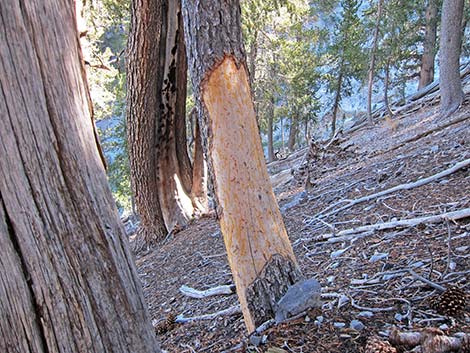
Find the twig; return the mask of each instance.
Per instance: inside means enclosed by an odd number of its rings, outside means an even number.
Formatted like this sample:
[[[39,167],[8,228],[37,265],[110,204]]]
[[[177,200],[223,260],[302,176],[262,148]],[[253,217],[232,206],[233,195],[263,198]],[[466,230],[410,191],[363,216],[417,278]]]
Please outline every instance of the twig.
[[[439,291],[443,292],[447,289],[446,288],[421,276],[415,272],[411,269],[408,269],[408,271],[414,278],[419,280],[427,284],[433,288]]]
[[[239,304],[238,304],[231,307],[214,313],[201,315],[201,316],[188,317],[184,317],[182,314],[177,317],[175,321],[178,323],[184,323],[196,321],[211,320],[220,316],[229,316],[241,313],[241,308]]]
[[[470,159],[466,159],[445,170],[441,172],[423,179],[419,179],[414,182],[403,184],[398,185],[389,189],[384,190],[380,192],[365,196],[354,200],[346,201],[338,201],[336,204],[343,202],[348,202],[347,204],[339,208],[324,214],[325,211],[322,211],[315,215],[314,218],[327,217],[349,208],[360,203],[378,198],[379,197],[393,193],[397,191],[406,190],[425,185],[429,183],[454,173],[459,170],[464,168],[470,165]]]
[[[208,290],[198,290],[185,285],[183,285],[178,289],[182,294],[188,296],[192,298],[201,299],[206,298],[211,296],[222,295],[230,295],[235,293],[235,285],[223,285],[207,289]]]
[[[351,302],[351,306],[352,306],[357,309],[365,311],[378,312],[388,311],[392,311],[395,310],[395,307],[376,308],[372,308],[366,307],[361,306],[355,303],[354,299],[351,296],[350,298]]]

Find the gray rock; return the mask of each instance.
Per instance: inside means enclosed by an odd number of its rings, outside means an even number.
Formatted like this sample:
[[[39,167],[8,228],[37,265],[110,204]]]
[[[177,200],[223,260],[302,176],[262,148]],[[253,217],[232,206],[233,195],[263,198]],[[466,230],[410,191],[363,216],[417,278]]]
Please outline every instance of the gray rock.
[[[258,345],[262,344],[262,338],[263,338],[262,336],[252,335],[251,335],[249,339],[250,343],[255,346],[260,346]]]
[[[361,317],[370,318],[374,316],[373,312],[369,311],[362,311],[356,316]]]
[[[289,317],[296,315],[308,309],[316,307],[321,307],[321,292],[320,294],[321,287],[319,282],[312,278],[306,280],[300,281],[291,286],[283,297],[279,300],[277,309],[275,315],[275,320],[277,324],[285,320]]]
[[[335,328],[343,328],[347,325],[345,323],[341,322],[334,322],[333,325]]]
[[[364,329],[365,327],[365,325],[359,320],[353,319],[350,324],[350,328],[356,330],[356,331],[360,331]]]

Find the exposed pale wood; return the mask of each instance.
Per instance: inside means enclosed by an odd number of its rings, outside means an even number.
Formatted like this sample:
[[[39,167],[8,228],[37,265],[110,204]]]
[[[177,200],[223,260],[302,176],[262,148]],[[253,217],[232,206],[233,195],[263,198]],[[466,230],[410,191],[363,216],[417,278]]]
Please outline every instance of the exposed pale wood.
[[[235,293],[235,285],[223,285],[215,287],[210,288],[206,290],[199,290],[189,287],[185,285],[182,285],[179,290],[184,295],[188,296],[192,298],[201,299],[206,298],[211,296],[224,295],[229,295]]]
[[[32,1],[1,0],[0,5],[0,307],[0,352],[14,353],[159,352],[127,240],[116,210],[96,143],[86,81],[81,56],[72,2],[63,0]]]
[[[264,159],[249,82],[241,32],[239,0],[208,0],[203,3],[196,0],[183,0],[183,11],[188,49],[188,63],[205,143],[209,169],[212,177],[221,225],[230,265],[247,328],[251,333],[259,324],[274,316],[275,305],[288,288],[300,275],[298,268],[269,179]]]

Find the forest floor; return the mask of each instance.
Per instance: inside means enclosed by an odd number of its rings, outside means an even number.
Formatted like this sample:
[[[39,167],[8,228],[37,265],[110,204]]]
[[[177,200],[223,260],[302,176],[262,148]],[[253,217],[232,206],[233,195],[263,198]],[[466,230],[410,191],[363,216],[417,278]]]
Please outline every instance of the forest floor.
[[[323,308],[312,310],[299,318],[268,329],[261,334],[262,344],[247,336],[241,313],[178,324],[159,334],[163,351],[171,352],[365,352],[366,339],[372,335],[387,336],[393,326],[405,331],[429,326],[439,327],[447,334],[470,331],[469,313],[453,318],[440,315],[429,308],[429,298],[438,292],[425,280],[444,286],[455,284],[470,293],[470,217],[452,221],[447,216],[436,222],[422,221],[414,225],[395,222],[462,210],[470,208],[470,166],[465,167],[420,186],[398,190],[354,204],[347,202],[400,185],[422,180],[446,170],[460,162],[470,159],[470,96],[468,92],[463,107],[453,115],[443,120],[438,119],[438,99],[418,104],[391,120],[382,120],[371,127],[366,127],[345,135],[342,144],[333,145],[316,161],[313,178],[314,187],[307,192],[293,180],[290,171],[301,163],[306,149],[284,160],[269,165],[275,191],[296,256],[305,277],[315,277],[322,285]],[[233,283],[220,230],[214,214],[197,221],[171,237],[159,248],[137,256],[137,265],[152,318],[160,324],[172,313],[186,317],[195,317],[229,308],[237,304],[236,294],[196,299],[183,295],[179,288],[184,285],[200,290]],[[340,239],[338,232],[367,225],[371,226],[392,221],[387,229],[352,231]]]

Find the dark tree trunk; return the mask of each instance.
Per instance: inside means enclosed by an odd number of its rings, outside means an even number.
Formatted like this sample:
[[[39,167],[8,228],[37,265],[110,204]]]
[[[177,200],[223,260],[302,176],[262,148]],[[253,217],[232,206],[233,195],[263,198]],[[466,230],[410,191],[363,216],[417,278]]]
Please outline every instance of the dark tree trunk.
[[[376,52],[377,51],[378,39],[380,32],[380,20],[381,20],[383,0],[378,0],[377,11],[376,23],[375,27],[374,32],[373,46],[371,55],[370,64],[368,75],[368,89],[367,112],[368,120],[371,124],[372,120],[372,98],[373,82],[375,74]]]
[[[133,0],[133,17],[128,47],[128,131],[131,174],[138,212],[141,218],[141,228],[138,233],[137,248],[144,246],[148,247],[160,240],[178,224],[184,226],[193,215],[193,208],[190,196],[192,172],[187,150],[185,116],[186,82],[186,63],[180,2],[162,0],[149,2],[140,0]]]
[[[447,116],[457,110],[463,100],[463,91],[460,77],[459,64],[462,36],[461,26],[463,13],[464,0],[444,0],[442,10],[440,49],[440,81],[441,103],[441,112],[443,116]]]
[[[0,352],[14,353],[155,352],[159,351],[127,240],[111,195],[95,138],[90,102],[72,2],[59,0],[35,1],[1,0],[0,5],[0,248]]]
[[[426,20],[425,35],[423,44],[424,48],[423,55],[421,61],[420,77],[419,81],[418,90],[433,82],[434,78],[434,72],[436,49],[436,39],[438,16],[439,0],[428,0],[425,16]]]
[[[199,116],[205,139],[209,168],[211,172],[217,201],[221,227],[246,326],[249,332],[253,332],[256,326],[273,316],[278,301],[290,285],[301,277],[268,176],[258,130],[241,35],[239,0],[183,0],[188,50],[188,61],[199,111]]]
[[[167,232],[161,209],[158,191],[157,178],[158,156],[156,147],[158,142],[156,138],[157,122],[156,118],[160,111],[161,96],[155,93],[158,87],[162,87],[163,77],[161,73],[159,49],[163,14],[163,9],[159,1],[149,0],[132,0],[131,5],[131,25],[128,42],[127,79],[127,123],[128,145],[131,178],[137,212],[140,217],[140,226],[136,241],[139,245],[136,250],[155,244],[166,236]]]
[[[394,118],[394,114],[391,109],[389,104],[388,93],[389,84],[390,68],[390,57],[387,61],[385,69],[384,89],[384,103],[387,111],[390,116],[390,118]]]
[[[207,180],[207,165],[205,161],[203,149],[201,131],[197,117],[197,111],[195,107],[191,113],[192,121],[194,117],[195,124],[194,139],[194,151],[193,166],[192,187],[191,196],[196,216],[202,215],[208,213],[208,200],[207,193],[208,195]]]
[[[291,120],[289,132],[288,143],[288,148],[290,152],[293,152],[295,149],[296,140],[298,132],[298,122],[293,118],[289,119]]]

